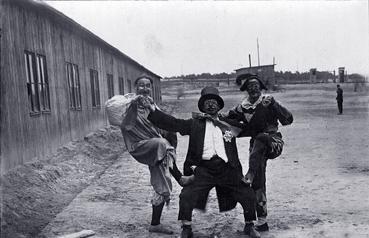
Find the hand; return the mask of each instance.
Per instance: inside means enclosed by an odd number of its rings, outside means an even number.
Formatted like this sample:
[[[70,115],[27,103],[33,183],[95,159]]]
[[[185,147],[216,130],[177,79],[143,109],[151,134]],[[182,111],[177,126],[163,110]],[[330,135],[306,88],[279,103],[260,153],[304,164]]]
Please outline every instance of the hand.
[[[152,98],[148,96],[144,97],[143,96],[140,100],[140,104],[144,107],[150,110],[151,111],[155,111],[155,109],[156,107],[154,102]]]
[[[254,178],[254,173],[253,173],[249,171],[248,171],[246,175],[241,179],[242,182],[249,186],[251,186]]]
[[[272,97],[274,96],[269,95],[265,95],[267,96],[264,96],[262,100],[262,104],[264,107],[268,107],[269,105],[273,105],[275,101],[276,100]]]
[[[228,117],[228,114],[230,113],[226,112],[219,112],[218,115],[219,118],[224,118]]]

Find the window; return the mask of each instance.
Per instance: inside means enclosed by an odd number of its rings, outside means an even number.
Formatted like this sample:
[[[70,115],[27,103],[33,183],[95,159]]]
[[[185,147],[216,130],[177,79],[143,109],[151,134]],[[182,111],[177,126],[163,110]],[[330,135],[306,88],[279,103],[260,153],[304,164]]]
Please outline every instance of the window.
[[[68,83],[69,93],[69,105],[70,109],[75,110],[81,110],[81,95],[80,84],[78,66],[75,64],[70,63],[66,62],[66,74]]]
[[[97,108],[100,107],[100,93],[99,88],[98,73],[96,70],[90,69],[90,78],[91,88],[92,102],[92,106],[93,108]]]
[[[119,93],[120,95],[124,95],[124,78],[123,77],[119,77],[118,79],[119,87]]]
[[[157,100],[155,98],[156,93],[156,89],[155,84],[152,84],[151,89],[151,98],[152,96],[153,100]]]
[[[132,89],[131,80],[127,80],[128,93],[131,93],[132,91]]]
[[[111,74],[107,74],[107,80],[108,94],[108,98],[110,98],[114,96],[114,88],[113,75]]]
[[[27,51],[25,51],[25,63],[26,67],[27,87],[29,105],[31,114],[47,113],[50,112],[50,100],[48,79],[46,61],[46,57],[42,55]]]

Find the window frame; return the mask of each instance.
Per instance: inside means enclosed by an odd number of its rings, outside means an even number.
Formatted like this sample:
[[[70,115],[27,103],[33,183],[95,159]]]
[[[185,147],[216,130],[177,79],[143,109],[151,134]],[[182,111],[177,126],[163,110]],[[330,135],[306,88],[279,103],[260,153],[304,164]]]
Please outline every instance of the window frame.
[[[113,74],[109,74],[108,72],[107,77],[107,81],[108,95],[108,99],[112,98],[114,95],[114,81]]]
[[[132,81],[128,79],[127,81],[128,93],[132,93]]]
[[[97,109],[101,108],[100,94],[100,90],[98,76],[98,71],[93,69],[90,69],[90,76],[91,94],[92,101],[91,104],[93,109]]]
[[[36,53],[28,50],[24,50],[24,55],[26,75],[26,85],[29,105],[30,115],[33,116],[44,114],[50,114],[51,112],[50,95],[49,82],[48,78],[46,57],[45,55]]]
[[[118,81],[119,93],[120,95],[124,95],[124,77],[118,77]]]
[[[69,109],[75,111],[82,111],[81,88],[79,73],[79,70],[78,65],[70,62],[65,62],[66,68],[66,76],[68,88],[69,102]]]

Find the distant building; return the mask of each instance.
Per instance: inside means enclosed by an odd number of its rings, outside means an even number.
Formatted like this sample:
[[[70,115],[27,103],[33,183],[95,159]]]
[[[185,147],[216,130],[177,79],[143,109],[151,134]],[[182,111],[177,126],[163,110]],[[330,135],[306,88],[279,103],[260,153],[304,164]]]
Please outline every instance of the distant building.
[[[340,83],[344,83],[345,81],[345,67],[339,67],[338,70],[338,82]]]
[[[249,67],[241,68],[235,70],[236,72],[236,77],[241,74],[248,73],[255,74],[259,76],[259,77],[264,83],[267,87],[267,88],[271,88],[273,86],[277,84],[275,77],[275,73],[274,68],[275,64],[270,64],[272,65],[265,65]]]
[[[317,81],[317,69],[315,68],[311,68],[310,71],[310,83],[316,83]]]
[[[156,102],[161,100],[160,77],[104,41],[77,23],[41,1],[21,0],[0,0],[1,18],[0,40],[1,46],[0,72],[1,140],[0,150],[1,168],[1,174],[7,170],[36,158],[44,156],[56,151],[58,147],[72,140],[81,138],[89,132],[108,124],[103,106],[106,100],[116,94],[125,94],[134,90],[133,80],[144,72],[153,78],[153,96]]]

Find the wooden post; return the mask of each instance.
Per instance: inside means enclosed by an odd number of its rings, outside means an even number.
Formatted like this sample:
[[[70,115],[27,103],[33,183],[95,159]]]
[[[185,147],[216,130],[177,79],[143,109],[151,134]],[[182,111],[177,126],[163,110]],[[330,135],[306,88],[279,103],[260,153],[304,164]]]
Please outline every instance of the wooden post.
[[[82,231],[75,233],[70,234],[57,237],[58,238],[83,238],[93,236],[95,235],[95,232],[91,230],[82,230]]]

